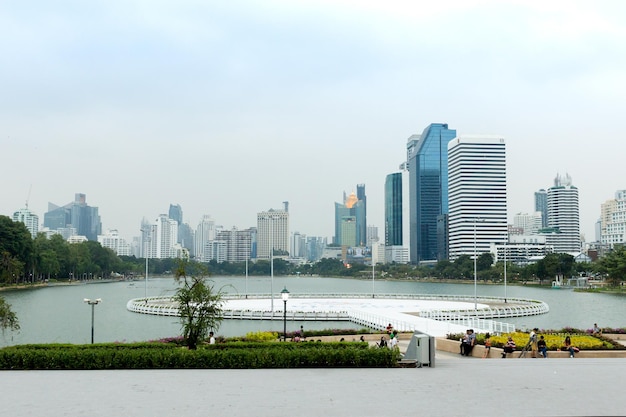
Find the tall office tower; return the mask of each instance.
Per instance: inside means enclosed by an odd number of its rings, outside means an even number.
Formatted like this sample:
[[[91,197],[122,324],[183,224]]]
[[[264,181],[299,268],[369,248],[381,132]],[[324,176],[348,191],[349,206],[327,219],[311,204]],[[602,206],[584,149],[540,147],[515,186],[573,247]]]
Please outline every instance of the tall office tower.
[[[290,247],[291,247],[290,253],[291,257],[296,258],[306,258],[307,254],[307,247],[306,242],[307,240],[306,235],[304,235],[299,232],[295,232],[292,234]]]
[[[344,191],[343,199],[343,203],[335,203],[335,234],[333,239],[333,243],[343,246],[365,246],[367,242],[366,209],[365,200],[359,200],[358,196],[353,192],[347,198]],[[364,189],[364,185],[357,185],[363,198],[365,198]],[[345,228],[350,235],[349,238],[343,236],[342,231]]]
[[[182,207],[178,204],[176,205],[170,204],[168,213],[168,217],[178,223],[178,239],[177,243],[181,244],[181,246],[187,249],[192,256],[195,256],[194,234],[192,229],[188,224],[183,222],[183,214]]]
[[[402,174],[399,172],[387,175],[385,183],[385,205],[384,209],[385,217],[385,246],[402,246],[403,242],[403,213]]]
[[[183,223],[183,213],[182,208],[180,205],[176,205],[170,204],[169,208],[168,217],[173,220],[177,221],[179,225]]]
[[[251,247],[251,233],[250,229],[240,231],[235,226],[230,230],[223,230],[217,233],[215,241],[223,242],[224,246],[220,249],[225,252],[225,261],[230,262],[242,262],[250,259]],[[218,258],[212,258],[218,260]]]
[[[367,198],[365,192],[365,184],[357,184],[356,189],[356,194],[358,202],[357,211],[361,210],[357,214],[357,244],[360,246],[364,246],[368,245],[367,232]]]
[[[553,239],[548,238],[546,243],[554,245],[554,253],[579,253],[581,249],[581,243],[579,225],[579,204],[578,189],[572,185],[572,178],[568,175],[561,177],[558,173],[554,181],[554,185],[547,190],[548,222],[548,228],[554,229],[558,229],[558,233],[554,234]]]
[[[547,193],[545,189],[540,189],[539,191],[535,192],[534,196],[535,200],[535,212],[540,212],[542,217],[541,224],[541,228],[545,228],[548,227],[548,212],[547,197]]]
[[[626,243],[626,190],[618,190],[615,194],[615,198],[607,201],[601,205],[601,209],[600,228],[601,232],[600,237],[600,242],[611,247],[616,244],[622,244]]]
[[[379,241],[378,228],[378,227],[373,225],[369,225],[368,227],[367,225],[367,233],[366,238],[367,246],[372,246],[373,244],[374,243]]]
[[[67,228],[72,228],[76,229],[76,233],[81,236],[85,236],[89,240],[96,241],[98,236],[102,231],[102,226],[97,207],[92,207],[86,204],[86,194],[76,193],[74,202],[69,203],[62,207],[49,203],[48,212],[44,214],[44,226],[52,230],[57,230]]]
[[[460,136],[451,141],[448,146],[449,194],[449,259],[456,260],[460,255],[479,256],[483,253],[490,252],[491,243],[504,243],[507,238],[507,203],[506,152],[505,141],[502,137],[482,136]]]
[[[39,217],[28,209],[28,204],[26,207],[14,212],[12,219],[15,222],[22,222],[30,232],[33,239],[37,236],[39,225]]]
[[[308,261],[315,262],[321,259],[324,249],[327,245],[327,239],[320,237],[307,237],[306,244],[307,248],[306,253],[306,258]]]
[[[207,262],[211,259],[207,251],[208,250],[207,246],[209,242],[214,240],[216,235],[216,229],[214,220],[212,219],[210,215],[203,215],[203,216],[197,227],[195,235],[195,259],[200,262]]]
[[[543,216],[541,212],[536,212],[532,214],[524,213],[518,213],[514,215],[513,222],[513,227],[517,229],[521,230],[521,234],[528,235],[532,235],[537,234],[540,229],[543,228],[542,224],[543,220]]]
[[[143,218],[141,224],[141,250],[140,257],[152,259],[157,257],[157,241],[156,236],[157,232],[157,228],[156,224],[151,224],[147,219]]]
[[[170,219],[166,214],[161,214],[156,220],[156,233],[155,237],[156,241],[156,258],[162,259],[175,258],[174,247],[177,242],[177,237],[178,225],[177,221]]]
[[[449,129],[447,124],[433,123],[426,127],[421,135],[412,135],[407,142],[407,159],[409,175],[410,219],[410,260],[414,265],[424,261],[438,260],[438,251],[437,232],[438,216],[448,213],[448,144],[456,135],[456,130]]]
[[[289,213],[284,210],[279,210],[272,209],[257,214],[257,259],[269,259],[272,252],[274,257],[281,256],[289,256]]]

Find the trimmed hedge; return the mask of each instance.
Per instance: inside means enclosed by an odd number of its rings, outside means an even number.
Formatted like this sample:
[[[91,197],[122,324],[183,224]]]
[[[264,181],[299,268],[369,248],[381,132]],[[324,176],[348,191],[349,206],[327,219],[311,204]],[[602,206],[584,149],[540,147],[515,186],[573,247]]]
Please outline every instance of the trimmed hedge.
[[[239,342],[205,346],[195,350],[163,344],[67,345],[25,345],[0,349],[0,370],[82,370],[139,369],[240,369],[263,368],[367,367],[389,368],[397,366],[401,354],[396,350],[368,347],[367,343],[351,342],[321,343],[250,343]]]

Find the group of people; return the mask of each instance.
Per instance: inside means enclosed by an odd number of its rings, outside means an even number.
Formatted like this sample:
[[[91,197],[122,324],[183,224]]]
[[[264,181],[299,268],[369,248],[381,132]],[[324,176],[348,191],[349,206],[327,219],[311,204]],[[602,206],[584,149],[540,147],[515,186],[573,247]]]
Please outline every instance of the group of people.
[[[382,348],[383,347],[395,348],[398,344],[398,333],[393,327],[391,323],[390,322],[386,328],[386,331],[389,337],[389,341],[387,343],[387,338],[386,340],[385,336],[381,336],[381,340],[378,344],[378,346]]]
[[[460,353],[463,356],[470,356],[471,352],[476,344],[476,336],[473,329],[467,329],[465,335],[461,338]]]

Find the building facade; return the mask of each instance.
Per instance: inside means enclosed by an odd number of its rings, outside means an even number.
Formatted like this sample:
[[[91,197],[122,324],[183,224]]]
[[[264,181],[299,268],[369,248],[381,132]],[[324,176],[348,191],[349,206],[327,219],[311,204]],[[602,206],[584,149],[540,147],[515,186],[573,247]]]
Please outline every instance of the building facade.
[[[365,198],[365,185],[358,185],[357,188],[358,193],[352,193],[347,196],[344,191],[342,203],[335,203],[335,234],[332,242],[341,246],[364,246],[368,245],[367,238],[366,207],[366,201],[358,199],[361,194],[361,198]],[[348,231],[349,235],[343,235],[344,230]]]
[[[449,258],[453,261],[462,255],[468,255],[473,258],[490,251],[491,243],[506,243],[508,226],[507,219],[507,188],[506,165],[506,150],[504,138],[493,136],[460,136],[451,141],[448,146],[449,194]]]
[[[535,212],[540,212],[542,217],[541,222],[541,227],[539,228],[544,228],[548,227],[548,213],[547,196],[547,192],[545,189],[541,189],[534,193],[535,207]]]
[[[13,213],[12,221],[17,222],[22,222],[30,232],[33,239],[36,237],[39,230],[39,217],[28,209],[28,206]]]
[[[605,245],[612,247],[616,244],[622,244],[626,243],[626,190],[618,190],[615,194],[615,198],[607,201],[601,205],[600,232],[600,242]]]
[[[289,255],[289,245],[290,241],[289,224],[289,213],[285,210],[279,210],[272,209],[257,214],[257,259],[264,259],[269,260],[271,254],[274,257],[281,256],[285,257]]]
[[[69,203],[62,207],[49,203],[48,211],[44,215],[44,226],[52,230],[57,230],[65,228],[75,228],[78,236],[85,236],[88,240],[97,241],[97,236],[102,233],[102,225],[98,212],[98,208],[87,205],[85,194],[77,193],[73,202]]]
[[[581,243],[579,223],[579,200],[578,189],[572,185],[572,179],[568,174],[564,177],[557,175],[554,180],[554,185],[547,190],[548,220],[548,228],[557,231],[548,238],[548,244],[553,244],[555,253],[565,253],[576,254],[581,251]]]
[[[112,250],[119,256],[132,256],[131,245],[127,243],[125,239],[119,236],[118,230],[109,229],[106,234],[100,235],[96,238],[102,247],[108,248]]]
[[[220,231],[216,237],[216,241],[220,241],[225,243],[225,253],[226,251],[225,260],[228,262],[243,262],[250,259],[251,249],[251,237],[252,237],[250,229],[244,230],[238,230],[235,226],[230,230]]]
[[[409,176],[410,217],[410,255],[411,263],[416,264],[425,261],[438,260],[437,231],[437,217],[448,212],[448,143],[456,137],[456,130],[449,129],[447,124],[434,123],[427,126],[421,135],[414,135],[409,138],[407,144],[407,161]]]

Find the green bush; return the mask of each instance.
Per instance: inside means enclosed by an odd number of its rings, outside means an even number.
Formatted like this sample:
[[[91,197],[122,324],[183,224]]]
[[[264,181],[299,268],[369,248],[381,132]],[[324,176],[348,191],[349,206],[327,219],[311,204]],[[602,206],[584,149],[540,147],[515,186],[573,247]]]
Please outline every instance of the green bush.
[[[401,356],[397,350],[369,348],[366,343],[341,342],[325,343],[312,342],[308,343],[285,343],[271,342],[261,343],[233,342],[214,345],[207,345],[195,350],[169,345],[161,346],[155,343],[83,345],[26,345],[0,349],[0,368],[5,370],[48,369],[56,370],[75,369],[222,369],[328,367],[395,367]]]

